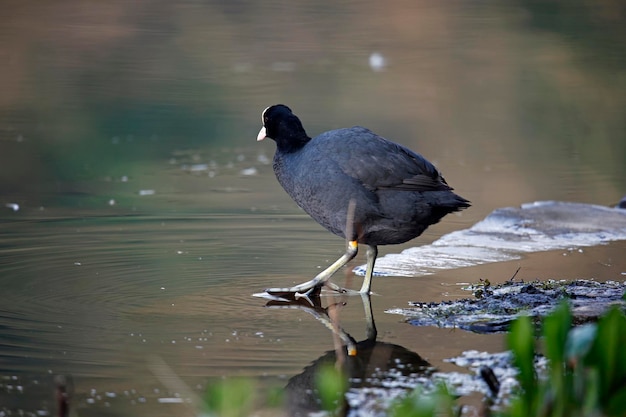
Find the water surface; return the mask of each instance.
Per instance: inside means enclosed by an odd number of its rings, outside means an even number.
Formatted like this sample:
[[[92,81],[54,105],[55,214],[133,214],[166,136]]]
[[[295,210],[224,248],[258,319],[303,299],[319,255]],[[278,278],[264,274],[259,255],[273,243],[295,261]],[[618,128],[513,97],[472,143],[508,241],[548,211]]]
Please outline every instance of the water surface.
[[[474,206],[460,215],[451,215],[413,242],[380,249],[381,255],[432,242],[448,232],[469,228],[495,209],[544,199],[611,205],[626,191],[625,46],[622,13],[581,2],[548,9],[534,2],[400,2],[383,6],[377,2],[317,3],[166,3],[148,0],[135,3],[67,2],[43,6],[32,1],[4,4],[0,38],[4,66],[0,70],[0,241],[0,412],[54,412],[54,375],[72,375],[74,383],[73,407],[86,415],[194,414],[193,406],[172,402],[187,395],[166,383],[155,364],[164,362],[189,391],[202,396],[207,384],[222,377],[252,376],[262,390],[279,386],[334,346],[329,330],[303,311],[269,309],[250,295],[269,286],[286,286],[307,280],[342,254],[344,243],[318,226],[295,206],[277,184],[271,169],[272,142],[255,143],[262,109],[279,101],[291,106],[310,133],[359,124],[421,152],[442,169],[447,181]],[[401,345],[443,369],[457,369],[442,360],[469,349],[502,351],[502,338],[434,328],[414,328],[383,311],[415,301],[434,301],[467,295],[460,284],[485,279],[498,283],[514,275],[523,279],[567,278],[624,279],[623,241],[605,245],[522,255],[522,259],[438,272],[426,277],[378,277],[374,283],[373,308],[380,340]],[[362,306],[359,298],[348,298],[341,314],[341,325],[358,340],[366,337]],[[341,285],[360,288],[360,279],[347,270],[334,278]]]

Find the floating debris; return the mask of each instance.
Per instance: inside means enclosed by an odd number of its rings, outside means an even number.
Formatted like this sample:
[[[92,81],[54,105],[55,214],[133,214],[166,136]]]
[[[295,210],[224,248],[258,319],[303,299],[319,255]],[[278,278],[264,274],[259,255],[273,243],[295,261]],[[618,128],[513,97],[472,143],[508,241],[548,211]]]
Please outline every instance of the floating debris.
[[[271,159],[269,158],[264,154],[259,154],[257,157],[257,161],[262,164],[267,165],[271,163]]]
[[[253,176],[258,174],[258,171],[256,167],[249,167],[251,168],[247,168],[240,171],[240,175],[245,176]]]
[[[157,401],[159,403],[164,403],[173,404],[178,403],[182,403],[185,401],[181,398],[175,397],[164,397],[162,398],[158,398]]]
[[[139,190],[138,194],[141,196],[155,195],[155,190],[151,189],[142,189],[144,190]]]
[[[199,172],[208,170],[209,166],[210,165],[203,163],[199,163],[201,164],[194,164],[190,166],[188,170],[191,172]]]
[[[382,71],[386,68],[387,64],[387,60],[381,53],[377,52],[373,52],[369,57],[369,65],[372,70],[376,72],[378,72]]]

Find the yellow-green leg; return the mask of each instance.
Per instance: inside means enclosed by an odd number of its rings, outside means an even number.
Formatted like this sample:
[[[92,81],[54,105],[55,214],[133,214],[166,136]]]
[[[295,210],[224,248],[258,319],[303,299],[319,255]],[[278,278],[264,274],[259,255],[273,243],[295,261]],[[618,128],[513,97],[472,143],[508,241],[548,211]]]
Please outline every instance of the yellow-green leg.
[[[363,283],[361,288],[359,292],[362,294],[370,294],[371,292],[372,276],[373,278],[374,266],[378,252],[377,247],[372,245],[368,245],[366,253],[367,259],[366,271]]]
[[[349,241],[347,247],[346,252],[335,262],[311,280],[297,285],[293,287],[281,288],[269,288],[265,290],[268,294],[275,295],[280,295],[288,293],[294,294],[296,299],[303,297],[308,298],[310,293],[315,289],[324,285],[335,291],[342,292],[346,292],[346,290],[331,282],[328,281],[334,274],[356,256],[358,252],[358,245],[357,241]]]

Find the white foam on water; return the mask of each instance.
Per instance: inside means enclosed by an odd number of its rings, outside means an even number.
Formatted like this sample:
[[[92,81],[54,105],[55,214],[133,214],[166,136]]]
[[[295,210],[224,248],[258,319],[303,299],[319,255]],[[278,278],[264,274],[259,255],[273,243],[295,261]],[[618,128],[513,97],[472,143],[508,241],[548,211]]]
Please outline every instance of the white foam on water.
[[[484,219],[468,229],[457,231],[443,236],[432,244],[408,249],[398,254],[390,254],[376,260],[375,275],[408,276],[422,276],[432,274],[439,270],[458,268],[517,259],[526,253],[594,246],[618,240],[626,240],[626,210],[595,205],[576,203],[549,201],[540,201],[519,206],[496,209]],[[363,275],[365,271],[365,264],[354,269],[357,274]]]

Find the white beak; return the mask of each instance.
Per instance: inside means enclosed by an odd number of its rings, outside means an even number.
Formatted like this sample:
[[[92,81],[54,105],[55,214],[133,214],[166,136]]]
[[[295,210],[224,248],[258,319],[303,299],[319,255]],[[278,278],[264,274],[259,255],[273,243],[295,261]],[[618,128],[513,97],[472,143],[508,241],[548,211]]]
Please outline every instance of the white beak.
[[[266,128],[264,127],[262,127],[258,134],[257,139],[257,141],[260,141],[266,138]]]

